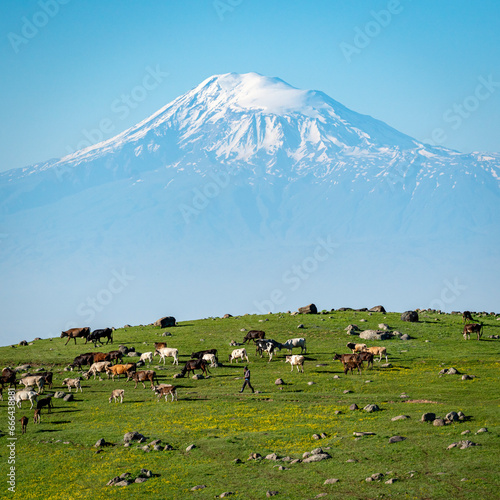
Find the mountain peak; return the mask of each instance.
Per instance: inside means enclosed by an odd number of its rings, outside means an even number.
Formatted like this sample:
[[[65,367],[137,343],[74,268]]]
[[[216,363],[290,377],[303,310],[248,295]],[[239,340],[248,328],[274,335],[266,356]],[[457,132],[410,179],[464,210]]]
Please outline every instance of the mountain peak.
[[[267,113],[281,115],[292,112],[303,112],[311,92],[298,89],[278,78],[266,76],[253,72],[243,74],[231,73],[211,76],[190,92],[195,94],[213,99],[217,102],[224,103],[234,109],[260,111]]]

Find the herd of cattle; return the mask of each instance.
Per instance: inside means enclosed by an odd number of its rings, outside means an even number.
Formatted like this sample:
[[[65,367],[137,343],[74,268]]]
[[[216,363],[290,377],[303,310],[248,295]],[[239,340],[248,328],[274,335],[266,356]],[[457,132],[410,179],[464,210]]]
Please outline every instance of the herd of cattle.
[[[154,351],[142,353],[138,362],[123,363],[123,357],[128,354],[128,349],[124,346],[106,353],[100,352],[90,352],[78,355],[68,367],[82,371],[84,366],[89,366],[88,370],[82,373],[82,377],[87,380],[91,377],[95,380],[97,375],[100,381],[103,373],[113,380],[123,374],[129,380],[135,381],[135,390],[140,382],[145,389],[148,382],[160,401],[163,396],[167,402],[170,394],[172,402],[177,399],[177,388],[170,384],[160,384],[156,372],[152,370],[137,370],[138,365],[152,364],[154,356],[159,356],[159,361],[164,363],[167,357],[173,358],[173,365],[178,365],[179,353],[177,348],[168,348],[165,342],[156,342]],[[42,394],[46,385],[50,390],[53,385],[53,373],[49,371],[35,374],[26,373],[17,381],[15,369],[3,368],[1,379],[0,399],[5,385],[16,388],[19,383],[26,388],[15,393],[15,402],[20,409],[22,401],[30,401],[32,410],[35,403],[34,422],[39,424],[42,407],[51,412],[53,394],[38,400],[38,396]],[[266,339],[265,331],[257,330],[247,332],[241,344],[232,341],[231,346],[241,346],[253,340],[256,348],[256,354],[262,358],[265,352],[271,362],[276,352],[285,349],[290,353],[285,358],[285,362],[290,363],[292,372],[295,366],[304,373],[304,362],[307,351],[305,338],[294,338],[282,343],[272,339]],[[363,362],[367,363],[368,368],[373,367],[374,356],[379,356],[377,361],[381,362],[383,355],[388,362],[386,347],[369,347],[365,344],[348,343],[347,347],[352,351],[348,354],[335,354],[333,360],[340,360],[345,374],[357,370],[360,374]],[[194,352],[181,370],[174,378],[182,378],[198,370],[207,376],[209,372],[208,367],[220,366],[216,348]],[[67,337],[66,345],[71,339],[84,338],[86,343],[91,342],[97,347],[97,343],[106,338],[106,345],[113,342],[113,329],[109,328],[91,331],[89,327],[71,329],[61,333],[61,338]],[[467,323],[473,320],[470,312],[466,311],[463,314],[464,324],[463,333],[464,339],[469,339],[471,333],[476,333],[478,341],[482,335],[483,323]],[[249,358],[245,347],[238,347],[229,354],[228,359],[230,363],[240,360],[249,362]],[[80,377],[63,379],[62,385],[67,387],[70,393],[72,388],[83,393]],[[123,402],[124,389],[114,389],[108,402],[117,401]],[[301,355],[292,355],[293,348],[301,348]],[[21,419],[24,433],[26,422]]]

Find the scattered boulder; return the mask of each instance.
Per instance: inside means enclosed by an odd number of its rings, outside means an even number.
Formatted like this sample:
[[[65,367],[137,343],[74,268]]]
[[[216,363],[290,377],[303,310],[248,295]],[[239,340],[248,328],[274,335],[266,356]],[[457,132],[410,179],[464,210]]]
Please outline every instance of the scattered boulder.
[[[397,435],[395,436],[391,436],[393,437],[389,438],[389,442],[390,444],[403,441],[407,439],[408,438],[401,436]]]
[[[418,322],[419,319],[418,314],[416,311],[407,311],[403,313],[402,312],[401,319],[402,321],[411,322]]]
[[[132,432],[127,432],[124,436],[123,441],[124,439],[124,443],[129,443],[132,441],[136,441],[141,442],[145,441],[145,436],[136,431],[130,431]]]
[[[390,363],[384,363],[379,366],[381,368],[391,368],[394,366]]]
[[[390,329],[389,325],[388,325],[384,323],[380,323],[378,326],[379,329],[382,330],[386,331]]]
[[[449,368],[445,368],[440,371],[439,374],[440,375],[448,374],[452,375],[456,374],[460,374],[458,370],[457,370],[453,367]]]
[[[27,346],[28,344],[29,343],[25,340],[23,340],[17,345],[22,346]]]
[[[275,381],[275,385],[284,385],[284,381],[280,378],[279,378]]]
[[[392,478],[390,479],[386,481],[385,480],[385,484],[393,484],[399,480],[396,478]]]
[[[321,453],[313,454],[303,460],[303,463],[307,463],[318,462],[324,460],[329,459],[332,457],[327,453],[323,452]]]
[[[489,431],[487,428],[483,427],[484,428],[480,428],[476,433],[477,434],[490,432]]]
[[[268,454],[265,458],[266,460],[270,460],[277,461],[279,458],[277,454],[275,453],[270,453],[272,454]]]
[[[219,495],[219,498],[223,498],[233,495],[234,493],[230,491],[226,491],[228,492],[224,492]]]
[[[338,478],[330,478],[332,479],[328,479],[322,484],[334,484],[340,481],[339,480]]]
[[[100,438],[95,444],[94,447],[100,447],[107,446],[109,443],[106,442],[104,438]]]
[[[296,327],[299,329],[304,329],[305,328],[304,324],[300,324]]]
[[[349,334],[354,335],[355,333],[353,332],[357,332],[361,330],[359,328],[357,325],[351,324],[345,328],[345,331]]]
[[[453,411],[446,414],[445,419],[451,422],[454,421],[458,421],[459,419],[458,413]]]
[[[189,445],[186,449],[186,452],[188,452],[197,447],[196,446],[195,444],[194,444]]]
[[[196,374],[192,376],[192,379],[195,380],[201,380],[205,378],[204,375],[200,374]]]
[[[396,416],[392,418],[391,417],[391,421],[396,421],[401,420],[408,419],[411,417],[407,415],[398,415],[400,416]]]
[[[349,406],[349,410],[355,411],[353,410],[357,410],[360,408],[357,406],[358,405],[354,403]]]
[[[424,413],[421,418],[421,421],[424,422],[433,422],[436,418],[436,417],[435,413],[429,412],[428,413]]]
[[[259,453],[255,453],[255,452],[250,454],[248,459],[246,460],[258,460],[262,459],[262,457]]]
[[[192,486],[191,491],[193,491],[200,490],[206,488],[206,485],[197,485],[193,487]]]
[[[66,394],[62,399],[67,402],[69,402],[74,400],[74,398],[73,394]]]
[[[369,340],[386,340],[391,338],[393,336],[388,332],[377,330],[363,330],[359,335],[360,339]]]
[[[380,408],[375,404],[368,404],[362,409],[367,412],[371,412],[380,411]]]
[[[445,424],[445,420],[441,418],[437,418],[432,422],[434,426],[444,426]]]
[[[380,305],[372,307],[367,311],[371,312],[375,312],[386,313],[386,312],[385,308],[381,305]]]
[[[224,314],[223,319],[226,319],[234,317],[230,314]]]
[[[54,398],[63,399],[66,395],[66,393],[62,391],[56,391],[54,394]]]
[[[274,496],[278,495],[279,493],[278,491],[274,491],[268,490],[266,493],[266,495],[268,498]]]
[[[172,327],[176,326],[176,321],[174,317],[168,316],[167,317],[163,317],[154,322],[154,326],[162,328]]]
[[[317,314],[317,307],[314,305],[316,304],[309,304],[309,305],[302,307],[301,306],[298,310],[299,313],[304,314]]]
[[[480,446],[480,444],[479,443],[475,443],[469,440],[464,440],[457,442],[453,443],[447,447],[447,449],[451,449],[457,447],[460,449],[465,449],[474,446]]]
[[[399,337],[400,339],[401,340],[406,341],[411,340],[411,336],[407,334],[404,334]]]

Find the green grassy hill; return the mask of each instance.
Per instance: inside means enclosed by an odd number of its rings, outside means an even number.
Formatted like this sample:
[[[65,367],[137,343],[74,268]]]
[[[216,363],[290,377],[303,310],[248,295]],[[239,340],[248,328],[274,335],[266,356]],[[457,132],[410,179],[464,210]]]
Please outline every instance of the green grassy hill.
[[[28,401],[16,410],[16,420],[25,415],[31,419],[25,436],[18,421],[16,431],[16,499],[92,499],[105,498],[212,499],[230,490],[232,499],[263,499],[268,491],[277,491],[276,499],[341,498],[388,498],[470,499],[499,498],[499,341],[488,337],[500,334],[500,323],[494,315],[481,318],[485,326],[482,341],[462,339],[462,317],[422,312],[418,323],[401,322],[399,313],[333,312],[324,314],[292,316],[288,314],[208,319],[184,322],[167,330],[172,336],[161,336],[165,329],[142,325],[114,331],[114,343],[97,349],[77,338],[77,345],[60,338],[39,340],[25,347],[0,347],[1,367],[31,364],[30,373],[42,368],[54,371],[54,390],[63,390],[62,379],[81,374],[63,370],[79,354],[91,351],[108,352],[122,344],[142,352],[152,351],[154,341],[164,341],[180,350],[179,368],[168,358],[164,367],[156,356],[151,368],[156,370],[161,382],[177,385],[179,401],[157,402],[151,390],[124,380],[82,380],[83,392],[75,394],[72,402],[54,399],[55,408],[50,415],[43,409],[41,424],[34,425]],[[264,329],[267,337],[283,342],[290,337],[307,338],[305,373],[291,372],[283,350],[270,362],[255,355],[253,343],[247,346],[255,394],[238,392],[243,384],[243,363],[227,363],[231,340],[241,342],[245,334],[242,329]],[[362,329],[377,329],[380,322],[411,336],[411,340],[360,341],[369,345],[386,345],[391,366],[383,369],[377,361],[373,369],[344,376],[340,361],[331,361],[335,353],[347,353],[346,342],[360,340],[343,331],[352,322]],[[193,351],[217,347],[222,367],[210,368],[210,377],[199,381],[191,378],[173,379]],[[316,463],[247,459],[251,453],[298,459],[319,446],[332,457]],[[157,475],[143,483],[124,487],[106,486],[107,481],[127,471],[136,476],[142,467]],[[8,471],[7,389],[3,389],[0,461]],[[467,419],[439,427],[419,421],[426,411],[443,418],[450,411],[462,411]],[[123,447],[123,435],[135,430],[147,437],[146,443]],[[166,451],[146,451],[141,448],[157,438],[174,449]],[[125,388],[124,404],[107,402],[113,388]],[[468,439],[482,446],[446,449],[451,443]],[[456,375],[439,375],[440,370],[454,366],[460,373]],[[381,411],[369,413],[362,409],[369,404],[377,404]],[[112,444],[99,450],[93,445],[101,438]],[[385,474],[381,481],[365,481],[374,473]],[[406,440],[390,444],[390,436],[404,436]],[[4,481],[2,498],[11,496]],[[397,415],[408,415],[410,419],[391,421]],[[340,480],[334,484],[323,484],[332,477]],[[475,376],[469,380],[462,380],[462,373]],[[326,437],[316,440],[312,435],[325,433]],[[474,434],[485,426],[489,432]],[[355,437],[363,431],[375,434]],[[348,409],[354,402],[360,410]],[[194,444],[195,448],[186,453],[187,446]],[[284,385],[274,384],[281,377]],[[192,491],[199,484],[207,487]]]

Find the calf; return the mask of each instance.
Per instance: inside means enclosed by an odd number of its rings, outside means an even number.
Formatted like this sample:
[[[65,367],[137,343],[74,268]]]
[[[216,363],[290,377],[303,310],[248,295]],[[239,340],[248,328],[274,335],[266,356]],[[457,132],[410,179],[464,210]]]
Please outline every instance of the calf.
[[[53,372],[48,371],[46,372],[42,372],[37,375],[39,375],[45,378],[44,384],[47,384],[48,388],[51,389],[53,385]]]
[[[62,385],[67,385],[69,391],[70,393],[73,386],[76,390],[77,393],[79,388],[82,393],[83,391],[80,382],[80,378],[76,378],[70,379],[72,378],[67,378],[62,381]]]
[[[357,368],[358,372],[359,375],[361,372],[362,361],[360,359],[356,358],[351,358],[344,363],[344,374],[347,374],[349,370],[350,371],[352,375],[353,369]]]
[[[116,401],[117,403],[118,398],[120,398],[120,403],[123,403],[124,391],[124,389],[114,389],[111,394],[110,399],[109,397],[109,402],[110,404],[113,399],[115,403]]]
[[[140,355],[140,361],[145,363],[147,360],[149,365],[150,364],[153,362],[153,352],[147,352]]]
[[[174,359],[172,364],[177,364],[178,366],[178,349],[174,348],[165,348],[167,347],[163,348],[156,349],[154,355],[158,354],[160,357],[160,362],[162,359],[165,366],[165,358],[168,357],[173,357]]]
[[[285,361],[285,362],[289,362],[291,365],[291,371],[293,371],[293,367],[295,366],[297,367],[297,371],[299,371],[299,366],[301,369],[302,373],[304,372],[303,363],[304,365],[305,357],[301,355],[292,355],[290,356],[286,356]]]
[[[351,361],[354,365],[354,367],[357,367],[359,373],[361,371],[359,367],[362,367],[362,363],[363,361],[359,359],[359,354],[337,354],[335,353],[333,360],[339,360],[343,363],[344,373],[348,373],[346,371],[346,367]],[[352,368],[351,371],[352,373]]]
[[[301,349],[301,354],[307,352],[306,347],[306,340],[303,338],[295,338],[293,339],[288,339],[285,343],[281,344],[281,347],[288,350],[289,350],[290,355],[292,353],[292,349],[295,348],[300,347]]]
[[[26,433],[27,429],[27,426],[29,421],[28,417],[24,416],[19,419],[20,423],[21,421],[22,429],[22,434]]]
[[[374,356],[378,355],[380,356],[378,360],[376,361],[380,362],[382,358],[382,356],[385,356],[386,362],[387,364],[388,360],[386,347],[376,346],[373,347],[368,347],[363,351],[372,353]]]
[[[165,401],[168,402],[168,395],[170,394],[172,398],[172,403],[174,400],[178,400],[177,391],[176,387],[172,385],[166,384],[162,384],[158,386],[156,386],[153,388],[158,398],[158,402],[163,396],[165,397]]]
[[[249,359],[245,348],[239,348],[241,349],[237,349],[233,350],[231,354],[229,354],[229,360],[232,364],[233,358],[234,360],[235,358],[238,363],[238,358],[242,360],[246,359],[249,363]]]
[[[139,371],[127,373],[127,381],[131,379],[135,381],[135,385],[134,389],[137,389],[138,381],[142,383],[145,389],[145,381],[149,381],[151,384],[151,388],[155,387],[154,386],[154,379],[158,384],[158,379],[155,371],[151,370],[143,370]]]
[[[34,412],[34,417],[33,419],[35,424],[40,423],[41,421],[41,410],[37,408]]]
[[[363,351],[367,348],[366,344],[358,344],[349,342],[346,346],[348,348],[354,353],[361,352]]]
[[[36,406],[36,410],[41,411],[41,410],[45,405],[47,408],[48,413],[51,413],[52,405],[52,396],[48,396],[48,397],[38,400]]]
[[[481,335],[482,337],[482,332],[483,324],[481,323],[479,324],[473,323],[469,324],[464,325],[463,334],[465,340],[470,339],[471,332],[472,333],[476,333],[477,335],[477,339],[479,342]]]
[[[204,354],[202,358],[204,360],[209,363],[210,363],[210,367],[217,367],[217,359],[215,355],[213,354]]]

